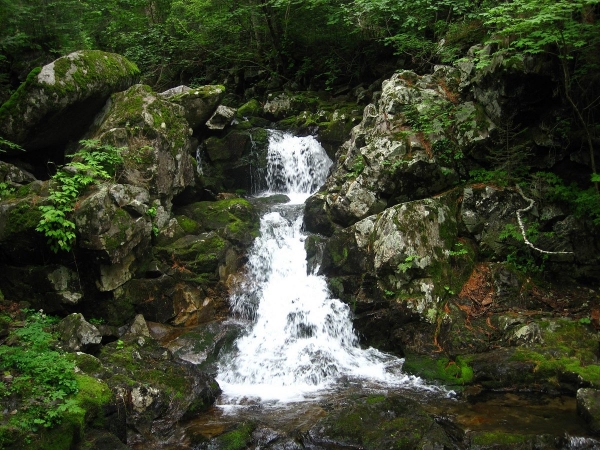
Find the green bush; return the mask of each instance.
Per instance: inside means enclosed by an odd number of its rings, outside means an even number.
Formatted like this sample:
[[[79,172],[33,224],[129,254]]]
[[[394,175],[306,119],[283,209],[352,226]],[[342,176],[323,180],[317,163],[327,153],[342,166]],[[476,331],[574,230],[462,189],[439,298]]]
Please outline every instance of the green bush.
[[[0,345],[0,370],[4,375],[4,381],[0,383],[0,401],[1,409],[7,409],[9,404],[17,405],[16,410],[0,422],[0,447],[9,444],[13,436],[20,434],[30,440],[34,434],[44,428],[49,428],[60,423],[66,413],[83,413],[73,397],[78,391],[78,385],[74,371],[74,364],[66,359],[62,354],[52,349],[53,335],[48,330],[56,320],[40,312],[29,315],[23,327],[12,332],[9,339],[10,345]]]
[[[57,254],[59,250],[70,251],[76,238],[75,229],[75,223],[69,219],[69,213],[73,211],[76,200],[86,187],[99,181],[110,179],[116,176],[117,169],[122,164],[121,149],[108,145],[101,145],[97,140],[81,140],[82,149],[73,155],[68,155],[73,158],[71,163],[57,171],[52,178],[53,187],[50,192],[49,198],[50,204],[40,206],[42,216],[36,230],[45,234],[51,249]]]

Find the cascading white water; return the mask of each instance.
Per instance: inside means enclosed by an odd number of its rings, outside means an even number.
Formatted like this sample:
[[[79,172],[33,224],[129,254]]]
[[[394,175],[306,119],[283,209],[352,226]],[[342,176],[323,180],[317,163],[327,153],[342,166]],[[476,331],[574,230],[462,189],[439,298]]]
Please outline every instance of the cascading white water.
[[[231,298],[233,312],[250,321],[249,329],[236,343],[236,350],[221,362],[217,379],[226,397],[232,401],[244,398],[285,401],[303,400],[308,394],[330,387],[342,377],[365,379],[396,384],[415,382],[414,377],[407,377],[400,372],[401,360],[373,349],[361,350],[353,330],[350,311],[347,305],[331,297],[324,278],[307,272],[304,242],[306,235],[302,233],[302,202],[323,183],[332,163],[319,143],[312,137],[301,138],[277,132],[271,132],[269,144],[267,184],[270,192],[284,192],[292,199],[290,203],[262,217],[259,237],[250,250],[247,277]]]

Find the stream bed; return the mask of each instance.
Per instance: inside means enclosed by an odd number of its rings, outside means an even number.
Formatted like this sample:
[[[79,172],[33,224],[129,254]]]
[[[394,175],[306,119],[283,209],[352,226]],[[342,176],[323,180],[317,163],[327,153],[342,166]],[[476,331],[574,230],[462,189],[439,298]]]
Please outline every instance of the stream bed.
[[[504,435],[547,436],[541,440],[512,442],[520,448],[598,448],[598,442],[588,437],[584,422],[577,414],[574,397],[511,392],[477,394],[457,393],[402,372],[403,359],[371,348],[362,348],[352,326],[352,314],[348,305],[330,296],[325,279],[307,268],[304,242],[307,236],[302,230],[303,201],[324,183],[332,163],[319,143],[312,137],[300,138],[278,132],[271,132],[267,174],[268,190],[260,195],[286,194],[290,203],[273,205],[261,218],[261,232],[249,252],[246,273],[234,288],[231,298],[232,321],[243,329],[231,350],[221,355],[217,365],[217,380],[223,392],[215,405],[209,411],[181,424],[165,448],[196,448],[236,450],[240,448],[362,448],[361,437],[351,442],[339,437],[337,428],[323,437],[327,417],[334,411],[346,408],[350,412],[345,416],[356,419],[357,411],[378,411],[387,426],[400,420],[389,411],[376,409],[373,405],[390,399],[416,406],[402,418],[417,414],[422,422],[414,422],[417,429],[427,416],[429,427],[442,430],[446,438],[429,438],[428,430],[422,431],[421,448],[498,448],[473,445],[470,434],[486,436]],[[235,445],[218,439],[229,433]],[[350,435],[360,429],[360,423],[355,427],[344,432]],[[381,436],[368,438],[381,443]],[[385,417],[389,412],[393,417],[391,422]]]

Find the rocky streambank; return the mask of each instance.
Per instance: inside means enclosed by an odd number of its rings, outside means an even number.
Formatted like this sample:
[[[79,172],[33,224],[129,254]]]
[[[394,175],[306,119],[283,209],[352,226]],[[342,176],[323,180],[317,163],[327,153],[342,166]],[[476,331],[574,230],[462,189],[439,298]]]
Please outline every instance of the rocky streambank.
[[[600,270],[597,217],[581,206],[589,181],[589,161],[578,151],[576,136],[567,136],[552,124],[563,114],[541,60],[496,57],[486,69],[476,69],[472,50],[467,58],[426,75],[401,70],[388,79],[335,96],[312,92],[276,92],[257,99],[231,99],[223,86],[179,87],[160,93],[137,83],[138,69],[119,55],[79,51],[33,71],[20,89],[0,109],[2,137],[22,146],[0,154],[0,289],[3,297],[0,333],[4,358],[1,398],[0,444],[7,448],[249,448],[595,448],[593,438],[575,444],[563,433],[470,431],[465,423],[402,392],[355,392],[310,411],[310,423],[280,430],[255,418],[194,431],[194,421],[210,410],[221,390],[215,380],[216,360],[229,350],[241,330],[227,321],[229,287],[243,272],[247,250],[258,233],[259,213],[271,199],[258,201],[247,198],[263,189],[269,128],[316,135],[335,162],[326,184],[306,202],[304,228],[313,234],[305,241],[309,263],[327,278],[331,292],[350,306],[362,343],[404,357],[403,371],[454,391],[461,402],[476,402],[493,392],[574,398],[589,435],[598,433]],[[30,329],[43,330],[44,353],[69,364],[77,386],[48,406],[59,411],[67,398],[73,400],[60,421],[35,417],[35,396],[14,381],[29,371],[15,355],[33,345]],[[55,195],[71,179],[91,178],[65,211],[64,232],[74,233],[68,251],[51,251],[52,237],[38,230],[45,206],[56,208]],[[98,161],[99,149],[119,149],[120,158],[106,178],[94,176]],[[39,310],[62,319],[58,324],[40,317]]]

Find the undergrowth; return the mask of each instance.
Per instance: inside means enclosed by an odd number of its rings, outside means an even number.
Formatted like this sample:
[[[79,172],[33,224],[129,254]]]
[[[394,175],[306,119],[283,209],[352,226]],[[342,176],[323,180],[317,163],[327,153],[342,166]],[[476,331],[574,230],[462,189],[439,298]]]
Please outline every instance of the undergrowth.
[[[79,143],[84,147],[71,156],[72,162],[58,170],[52,178],[52,186],[49,197],[50,204],[40,206],[43,215],[35,230],[43,233],[47,238],[51,249],[57,254],[59,250],[70,251],[75,240],[75,223],[69,219],[69,215],[73,211],[77,197],[81,194],[86,187],[99,181],[111,179],[116,176],[117,170],[122,163],[121,149],[110,145],[101,144],[96,140],[83,140]]]
[[[15,435],[25,436],[25,441],[30,441],[36,433],[45,428],[50,428],[60,423],[66,413],[83,413],[73,397],[78,391],[78,386],[74,371],[74,364],[66,359],[63,355],[52,348],[54,337],[48,330],[57,320],[39,312],[34,313],[30,312],[23,326],[12,332],[7,341],[9,345],[0,345],[0,370],[3,376],[0,386],[0,409],[10,411],[0,417],[0,449],[11,443]]]

